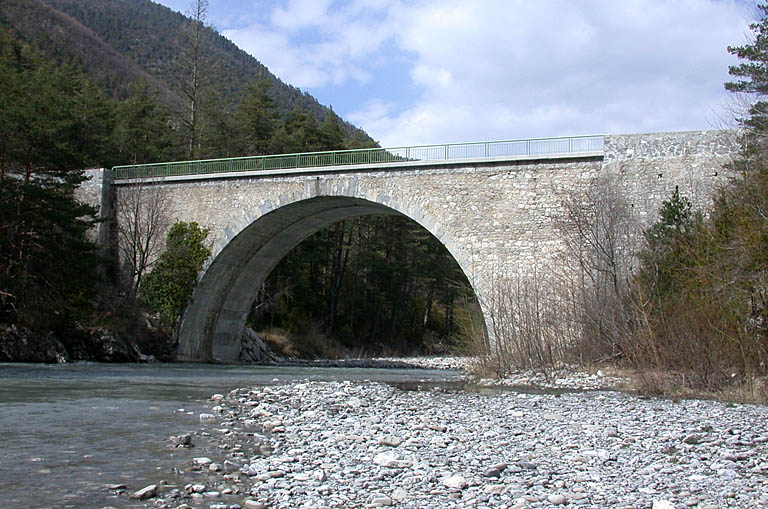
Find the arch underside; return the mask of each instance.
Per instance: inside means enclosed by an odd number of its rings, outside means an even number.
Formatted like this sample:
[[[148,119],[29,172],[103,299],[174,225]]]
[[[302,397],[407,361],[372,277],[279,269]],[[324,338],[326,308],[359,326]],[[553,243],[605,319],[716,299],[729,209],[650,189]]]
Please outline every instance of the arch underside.
[[[284,256],[302,241],[316,232],[337,222],[352,217],[371,215],[403,215],[402,213],[384,205],[358,198],[338,196],[322,196],[291,203],[265,214],[246,227],[225,246],[212,262],[199,283],[185,312],[179,330],[179,348],[177,356],[180,360],[213,361],[235,361],[238,357],[242,332],[258,288]]]

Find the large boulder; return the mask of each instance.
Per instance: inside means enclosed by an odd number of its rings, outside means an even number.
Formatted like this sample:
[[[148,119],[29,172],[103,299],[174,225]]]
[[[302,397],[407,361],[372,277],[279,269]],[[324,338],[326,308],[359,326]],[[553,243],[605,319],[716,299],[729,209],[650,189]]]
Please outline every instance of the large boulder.
[[[52,332],[39,332],[23,327],[0,325],[0,361],[5,362],[61,363],[68,360],[67,352],[63,344],[56,338]]]
[[[241,346],[238,360],[245,362],[251,363],[270,364],[279,362],[283,359],[273,352],[266,342],[254,331],[250,328],[246,327],[241,338]]]
[[[135,342],[121,334],[117,332],[103,328],[95,328],[88,331],[90,335],[91,352],[90,353],[93,360],[100,362],[136,362],[141,360],[141,354]]]

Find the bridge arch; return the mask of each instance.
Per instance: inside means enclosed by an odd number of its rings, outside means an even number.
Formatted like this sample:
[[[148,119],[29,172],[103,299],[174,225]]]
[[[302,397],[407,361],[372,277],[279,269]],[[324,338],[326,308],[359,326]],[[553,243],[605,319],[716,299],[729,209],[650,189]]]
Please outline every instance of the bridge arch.
[[[470,259],[444,228],[421,210],[416,203],[381,194],[366,198],[344,194],[327,194],[315,188],[316,193],[284,195],[278,199],[265,202],[242,216],[241,220],[227,228],[226,234],[214,244],[212,256],[183,315],[178,334],[179,342],[177,356],[180,360],[195,361],[233,361],[237,359],[240,339],[248,315],[256,295],[255,289],[265,280],[283,257],[306,238],[328,226],[348,218],[371,215],[394,215],[407,217],[417,222],[437,238],[459,265],[475,291],[473,279],[474,268]]]

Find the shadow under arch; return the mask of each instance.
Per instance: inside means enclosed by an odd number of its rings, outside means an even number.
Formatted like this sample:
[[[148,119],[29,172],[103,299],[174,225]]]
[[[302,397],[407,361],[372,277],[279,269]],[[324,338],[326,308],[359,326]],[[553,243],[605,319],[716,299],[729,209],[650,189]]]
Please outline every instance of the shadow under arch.
[[[255,289],[266,279],[283,257],[307,237],[339,221],[354,217],[372,215],[393,215],[407,217],[417,222],[437,238],[459,265],[476,293],[471,272],[462,254],[457,252],[452,237],[441,228],[430,228],[429,221],[418,221],[410,214],[380,203],[350,196],[317,196],[279,206],[252,221],[223,245],[217,247],[214,257],[196,287],[191,300],[184,312],[178,331],[179,346],[176,359],[184,361],[236,361],[239,353],[240,339],[251,307],[256,296]]]

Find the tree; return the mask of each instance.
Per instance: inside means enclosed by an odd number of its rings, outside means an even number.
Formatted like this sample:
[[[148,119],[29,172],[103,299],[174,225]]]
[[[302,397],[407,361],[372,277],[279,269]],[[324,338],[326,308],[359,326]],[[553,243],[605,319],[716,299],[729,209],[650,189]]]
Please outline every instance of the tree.
[[[313,152],[322,150],[323,146],[321,141],[320,132],[317,122],[313,116],[299,106],[297,106],[290,113],[283,124],[277,130],[275,136],[275,147],[279,153]]]
[[[187,158],[197,158],[200,151],[200,134],[203,105],[205,98],[211,87],[212,66],[208,50],[210,34],[205,24],[207,18],[208,0],[194,0],[188,14],[189,20],[183,30],[180,45],[181,52],[177,69],[177,73],[185,101],[185,107],[180,117],[186,133]]]
[[[763,4],[756,6],[762,14],[761,19],[749,25],[754,35],[752,43],[741,46],[728,46],[728,51],[743,61],[739,65],[729,66],[729,74],[739,79],[725,83],[725,87],[728,91],[745,93],[753,95],[756,99],[749,109],[749,118],[739,119],[743,125],[758,133],[764,133],[768,127],[768,102],[763,100],[768,93],[768,5]]]
[[[176,222],[170,229],[167,235],[165,251],[161,254],[154,268],[144,279],[140,287],[140,298],[159,313],[163,323],[168,329],[172,329],[178,320],[195,286],[198,274],[211,253],[210,248],[205,242],[210,230],[201,227],[196,223]]]
[[[174,145],[169,116],[158,104],[156,94],[152,94],[146,81],[139,80],[132,85],[131,96],[120,104],[118,108],[118,118],[113,137],[116,155],[121,164],[139,164],[178,159],[182,152]]]
[[[321,149],[326,151],[341,150],[345,148],[345,141],[347,136],[339,118],[331,108],[330,112],[325,118],[319,128],[319,134]]]
[[[629,307],[628,296],[637,244],[635,239],[641,234],[637,218],[632,215],[632,208],[620,191],[621,185],[617,176],[606,175],[599,177],[582,191],[568,193],[562,202],[564,210],[555,218],[555,226],[560,232],[566,248],[562,258],[563,268],[557,276],[561,281],[563,304],[573,310],[574,326],[578,332],[573,347],[580,360],[592,362],[620,356],[628,335]]]
[[[274,139],[278,116],[274,103],[268,94],[271,84],[266,78],[262,78],[247,89],[245,97],[238,107],[235,114],[241,134],[239,142],[239,147],[242,152],[241,155],[263,155],[272,153],[274,145]]]
[[[664,201],[659,211],[659,220],[644,232],[646,244],[640,255],[641,265],[638,278],[646,289],[646,296],[654,295],[659,298],[681,291],[691,273],[688,269],[693,261],[690,257],[696,238],[696,228],[702,221],[701,215],[694,213],[692,203],[687,197],[681,196],[677,187],[670,199]]]
[[[112,116],[108,103],[85,77],[68,67],[57,67],[43,62],[29,47],[21,45],[4,32],[0,32],[0,304],[5,313],[9,313],[12,321],[20,317],[44,327],[55,316],[63,319],[88,307],[95,290],[99,263],[95,246],[86,239],[86,232],[96,223],[95,210],[77,201],[73,191],[85,178],[83,169],[103,156],[105,134],[111,131]]]
[[[122,286],[130,297],[135,297],[141,285],[143,276],[152,266],[161,240],[160,233],[165,230],[169,222],[169,210],[170,206],[166,193],[149,184],[140,184],[126,187],[121,190],[119,203],[116,213],[120,251],[119,255],[123,270]]]

